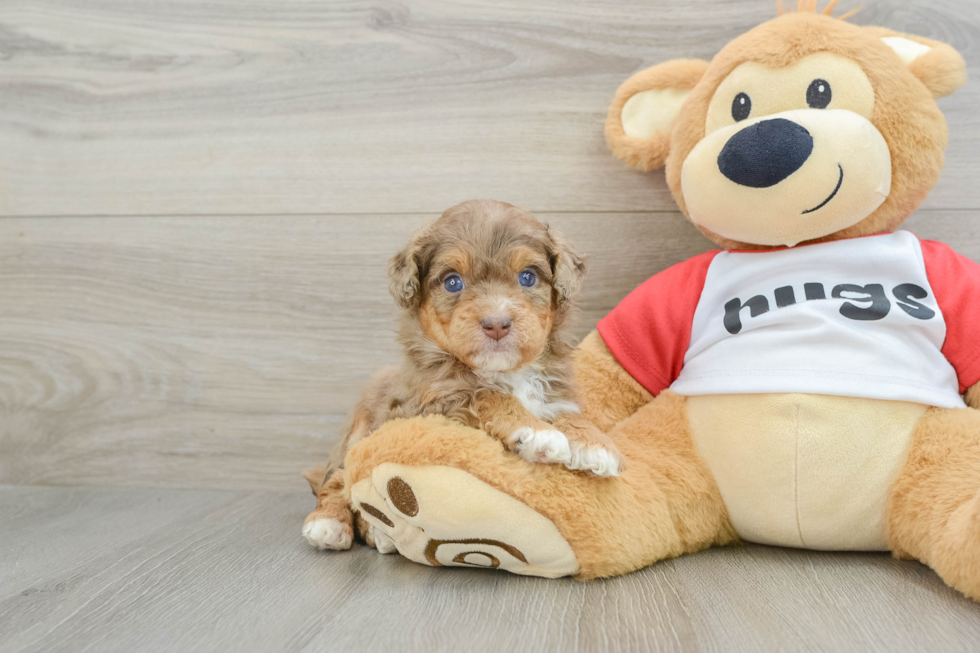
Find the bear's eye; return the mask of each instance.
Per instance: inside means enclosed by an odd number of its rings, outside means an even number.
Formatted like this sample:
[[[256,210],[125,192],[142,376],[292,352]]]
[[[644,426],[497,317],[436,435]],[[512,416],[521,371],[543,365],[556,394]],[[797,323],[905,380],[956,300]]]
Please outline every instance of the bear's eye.
[[[830,104],[832,97],[831,85],[826,80],[820,79],[816,79],[812,81],[807,90],[806,95],[807,104],[812,108],[817,109],[824,109]]]
[[[751,111],[752,103],[750,98],[745,92],[740,92],[735,97],[732,104],[732,116],[735,121],[741,121],[749,117]]]

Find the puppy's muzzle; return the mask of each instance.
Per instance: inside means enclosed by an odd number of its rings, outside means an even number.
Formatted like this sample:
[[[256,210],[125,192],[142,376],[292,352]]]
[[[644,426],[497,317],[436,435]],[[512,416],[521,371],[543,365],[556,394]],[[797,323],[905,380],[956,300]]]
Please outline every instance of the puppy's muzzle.
[[[508,316],[495,316],[484,317],[481,322],[481,326],[485,334],[493,340],[498,341],[508,335],[512,326],[512,319]]]

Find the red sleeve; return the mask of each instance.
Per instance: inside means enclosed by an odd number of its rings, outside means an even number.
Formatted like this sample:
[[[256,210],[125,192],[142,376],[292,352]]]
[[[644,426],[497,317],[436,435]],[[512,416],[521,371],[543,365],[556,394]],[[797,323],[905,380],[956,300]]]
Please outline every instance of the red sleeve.
[[[623,368],[652,394],[656,395],[673,383],[680,374],[689,344],[693,319],[704,285],[709,266],[720,250],[710,251],[673,266],[652,277],[631,293],[611,312],[598,323],[598,330],[606,345]]]
[[[936,241],[920,240],[927,276],[946,324],[946,336],[942,352],[958,374],[961,394],[980,380],[980,265],[952,250],[949,246]]]

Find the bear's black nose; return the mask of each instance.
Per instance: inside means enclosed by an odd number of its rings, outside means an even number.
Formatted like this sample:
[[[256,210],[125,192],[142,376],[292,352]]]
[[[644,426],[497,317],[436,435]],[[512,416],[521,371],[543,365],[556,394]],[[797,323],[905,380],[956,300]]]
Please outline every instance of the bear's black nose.
[[[743,129],[731,137],[725,145],[718,157],[719,170],[730,180],[740,185],[756,188],[767,188],[779,183],[801,167],[810,155],[813,147],[813,140],[807,129],[794,122],[781,117],[768,120],[764,120]]]

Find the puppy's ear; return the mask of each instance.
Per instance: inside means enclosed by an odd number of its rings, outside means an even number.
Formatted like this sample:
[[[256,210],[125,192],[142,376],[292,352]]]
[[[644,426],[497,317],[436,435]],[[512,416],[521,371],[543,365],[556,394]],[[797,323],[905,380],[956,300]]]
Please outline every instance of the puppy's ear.
[[[423,265],[424,245],[430,230],[428,225],[416,231],[413,235],[408,245],[391,259],[388,267],[389,291],[398,304],[403,308],[407,309],[419,305],[421,298],[422,269],[419,267]]]
[[[550,263],[553,273],[553,287],[556,291],[558,304],[564,304],[571,300],[580,290],[587,268],[584,258],[575,251],[561,233],[550,226],[548,232],[552,245],[552,250]]]
[[[619,88],[608,111],[605,129],[606,141],[615,156],[634,168],[645,171],[663,166],[669,153],[671,133],[677,117],[687,96],[704,75],[709,63],[701,60],[673,60],[645,69],[626,80]]]
[[[957,90],[965,84],[967,79],[967,71],[964,59],[954,48],[945,43],[913,35],[895,32],[881,28],[869,28],[892,50],[918,79],[922,82],[935,98],[945,97]]]

